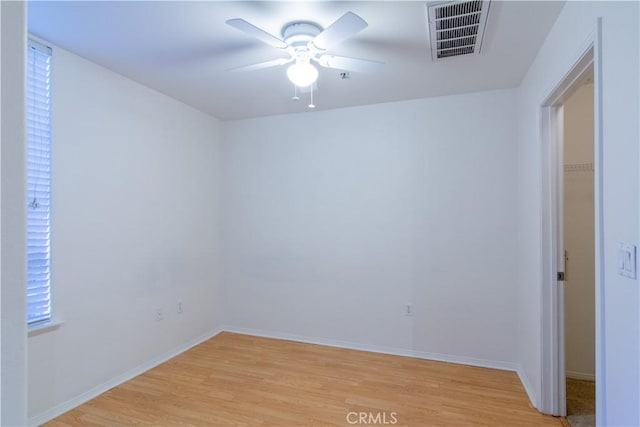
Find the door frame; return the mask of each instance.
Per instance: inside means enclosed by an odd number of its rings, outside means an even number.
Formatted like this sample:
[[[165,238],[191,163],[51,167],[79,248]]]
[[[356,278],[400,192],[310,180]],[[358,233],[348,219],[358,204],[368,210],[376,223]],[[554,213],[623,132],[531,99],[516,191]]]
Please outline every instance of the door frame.
[[[602,111],[602,57],[601,53],[602,25],[601,18],[597,19],[596,27],[566,72],[540,105],[542,205],[542,267],[541,312],[541,396],[539,408],[541,412],[558,416],[566,416],[564,309],[564,282],[557,280],[557,272],[564,271],[563,204],[563,103],[583,82],[592,72],[594,85],[594,151],[595,267],[595,291],[596,421],[599,426],[604,423],[606,410],[603,397],[605,392],[605,367],[604,339],[603,246]]]

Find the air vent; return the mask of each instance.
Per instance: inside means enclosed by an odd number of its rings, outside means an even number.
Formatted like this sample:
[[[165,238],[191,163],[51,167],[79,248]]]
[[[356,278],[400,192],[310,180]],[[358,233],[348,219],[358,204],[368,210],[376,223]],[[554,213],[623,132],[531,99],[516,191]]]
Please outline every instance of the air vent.
[[[457,56],[480,53],[489,8],[490,0],[462,1],[427,3],[432,58],[434,61]]]

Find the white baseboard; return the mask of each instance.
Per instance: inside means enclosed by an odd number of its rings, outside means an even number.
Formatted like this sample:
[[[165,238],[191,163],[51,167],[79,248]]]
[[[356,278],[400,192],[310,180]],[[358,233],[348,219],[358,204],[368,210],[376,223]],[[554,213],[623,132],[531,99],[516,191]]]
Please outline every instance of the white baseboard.
[[[571,379],[582,380],[591,381],[595,381],[595,374],[577,372],[573,371],[566,371],[566,377]]]
[[[227,332],[270,338],[287,340],[320,345],[379,353],[410,357],[466,365],[517,372],[517,364],[509,362],[487,360],[446,354],[432,353],[407,349],[380,346],[330,339],[303,336],[292,334],[276,332],[247,328],[241,328],[229,326],[223,326],[221,329]]]
[[[116,377],[85,392],[54,407],[32,417],[28,421],[28,426],[38,426],[49,421],[58,416],[92,399],[114,387],[127,381],[186,351],[195,346],[219,334],[223,329],[217,328],[200,336],[138,366]]]
[[[521,382],[526,392],[530,402],[534,408],[538,408],[537,396],[529,380],[529,379],[521,365],[519,365],[516,371]]]

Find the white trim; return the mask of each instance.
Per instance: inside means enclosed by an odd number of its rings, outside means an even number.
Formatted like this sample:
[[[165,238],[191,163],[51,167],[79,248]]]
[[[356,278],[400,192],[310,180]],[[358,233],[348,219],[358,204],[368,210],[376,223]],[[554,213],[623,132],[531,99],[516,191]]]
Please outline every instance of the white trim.
[[[64,321],[60,320],[53,319],[48,321],[42,322],[38,322],[28,326],[28,337],[36,336],[46,332],[52,331],[57,329],[61,327],[64,323]]]
[[[566,377],[571,379],[582,380],[591,381],[595,381],[595,374],[589,373],[585,373],[570,371],[566,371]]]
[[[596,425],[605,425],[606,416],[605,339],[605,321],[604,310],[605,306],[604,293],[604,232],[603,163],[603,115],[602,102],[603,98],[602,63],[602,17],[597,17],[594,39],[594,118],[595,125],[594,140],[594,198],[596,206],[595,213],[595,294],[595,340],[596,344],[595,355],[596,397]]]
[[[219,334],[223,329],[217,328],[200,336],[144,363],[118,376],[56,406],[34,416],[29,418],[28,423],[29,426],[37,426],[43,424],[64,413],[96,397],[112,388],[117,386],[159,365],[201,343]]]
[[[519,366],[515,363],[502,361],[497,361],[446,354],[425,352],[415,350],[381,346],[324,338],[309,337],[293,334],[238,327],[224,326],[221,328],[226,332],[276,339],[285,340],[348,349],[416,358],[487,368],[517,372]]]
[[[528,396],[529,400],[533,406],[537,408],[538,404],[537,399],[534,388],[533,388],[529,379],[524,369],[521,365],[518,365],[516,372]]]

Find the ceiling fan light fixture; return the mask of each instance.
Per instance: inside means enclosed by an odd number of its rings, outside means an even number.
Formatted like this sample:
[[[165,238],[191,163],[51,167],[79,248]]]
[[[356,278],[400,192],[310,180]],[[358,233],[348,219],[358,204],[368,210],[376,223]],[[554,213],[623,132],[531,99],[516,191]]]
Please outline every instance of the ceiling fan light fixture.
[[[297,60],[296,63],[288,67],[287,72],[287,76],[292,83],[298,87],[305,87],[309,86],[314,83],[317,79],[319,74],[317,68],[312,65],[309,61],[303,61]]]

